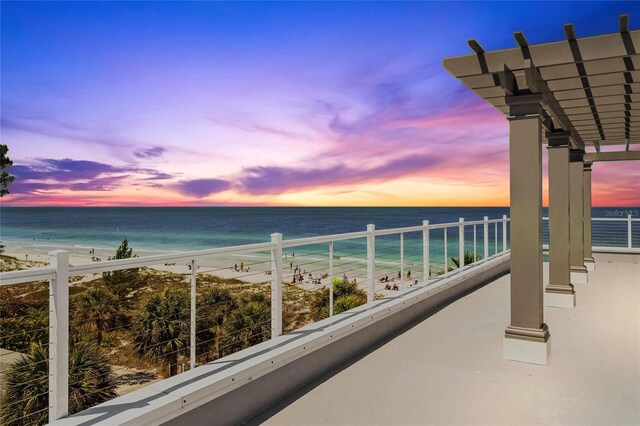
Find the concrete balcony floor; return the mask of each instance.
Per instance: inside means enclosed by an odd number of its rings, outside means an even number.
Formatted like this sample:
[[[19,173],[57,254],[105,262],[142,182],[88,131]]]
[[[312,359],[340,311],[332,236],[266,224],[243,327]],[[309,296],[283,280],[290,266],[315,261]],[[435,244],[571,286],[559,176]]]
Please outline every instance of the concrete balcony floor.
[[[589,284],[576,285],[577,305],[575,309],[545,308],[545,317],[551,333],[551,355],[548,367],[502,360],[503,329],[509,324],[509,275],[505,276],[460,300],[375,348],[338,371],[334,372],[288,398],[250,422],[282,425],[323,424],[634,424],[640,424],[640,263],[640,257],[596,256],[597,270],[589,273]]]

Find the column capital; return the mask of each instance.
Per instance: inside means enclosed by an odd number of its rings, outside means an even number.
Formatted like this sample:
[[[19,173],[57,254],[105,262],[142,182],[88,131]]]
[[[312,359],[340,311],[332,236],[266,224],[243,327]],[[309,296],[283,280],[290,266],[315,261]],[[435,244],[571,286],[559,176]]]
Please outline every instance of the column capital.
[[[592,166],[593,162],[585,161],[583,165],[583,170],[586,171],[591,172],[592,170]]]
[[[577,149],[571,149],[570,152],[570,162],[583,162],[585,152],[583,150]]]
[[[537,117],[543,119],[543,109],[541,104],[543,100],[543,94],[524,94],[526,95],[506,96],[505,101],[509,109],[509,114],[508,119],[530,118]]]
[[[548,141],[548,147],[569,147],[570,143],[570,139],[571,133],[567,131],[555,131],[551,132],[546,132],[546,137]]]

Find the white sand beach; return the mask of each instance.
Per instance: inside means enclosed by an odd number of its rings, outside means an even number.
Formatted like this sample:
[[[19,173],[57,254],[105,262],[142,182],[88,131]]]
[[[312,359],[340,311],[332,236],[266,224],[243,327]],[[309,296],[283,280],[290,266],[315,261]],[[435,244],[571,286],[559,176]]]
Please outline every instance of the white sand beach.
[[[206,274],[226,279],[236,279],[250,283],[261,283],[271,281],[271,264],[270,257],[265,254],[252,253],[200,258],[196,260],[199,274]],[[295,266],[299,267],[303,279],[302,283],[294,284],[305,290],[318,290],[330,284],[328,259],[314,258],[305,259],[305,255],[299,255],[295,261],[290,257],[283,262],[283,281],[291,284]],[[355,262],[351,260],[349,266],[341,268],[338,263],[334,267],[334,276],[340,278],[346,275],[349,280],[355,279],[360,288],[367,290],[366,269],[366,263],[362,261]],[[24,261],[39,262],[33,266],[45,266],[50,262],[48,253],[26,248],[15,249],[7,246],[4,254]],[[108,256],[100,255],[96,249],[96,256],[92,255],[89,251],[69,250],[70,264],[75,265],[91,263],[97,263],[92,258],[101,258],[100,262],[108,262]],[[178,274],[190,274],[190,263],[184,261],[168,262],[149,266],[151,269]],[[403,284],[408,286],[414,281],[409,279],[399,280],[395,274],[389,273],[389,284],[392,288],[395,282],[401,289]],[[378,272],[375,287],[376,292],[385,295],[395,293],[395,290],[385,290],[386,283],[380,282],[379,276],[382,272]],[[388,268],[384,261],[379,261],[381,268]],[[77,283],[86,281],[87,277],[75,282]],[[150,255],[140,251],[139,256]],[[341,271],[347,271],[344,275]]]

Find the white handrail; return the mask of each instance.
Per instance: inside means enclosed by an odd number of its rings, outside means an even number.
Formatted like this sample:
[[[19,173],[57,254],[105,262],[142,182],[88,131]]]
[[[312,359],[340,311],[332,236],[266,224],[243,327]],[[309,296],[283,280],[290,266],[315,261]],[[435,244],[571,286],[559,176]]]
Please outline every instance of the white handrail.
[[[0,286],[7,285],[11,285],[39,281],[55,279],[56,275],[56,269],[48,266],[46,267],[40,267],[14,271],[0,273]]]

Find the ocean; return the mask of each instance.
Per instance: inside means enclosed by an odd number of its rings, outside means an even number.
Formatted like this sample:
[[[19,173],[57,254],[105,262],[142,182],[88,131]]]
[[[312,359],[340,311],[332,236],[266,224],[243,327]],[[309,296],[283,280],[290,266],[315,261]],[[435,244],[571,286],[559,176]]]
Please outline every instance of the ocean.
[[[458,221],[461,216],[467,221],[482,219],[485,215],[492,219],[510,214],[508,207],[141,207],[137,208],[129,207],[0,207],[0,239],[8,250],[25,250],[45,253],[56,248],[86,253],[90,250],[107,255],[114,252],[125,237],[140,255],[203,249],[270,241],[270,233],[279,232],[287,239],[366,230],[367,224],[375,224],[377,229],[392,228],[420,225],[425,218],[434,224]],[[405,236],[405,256],[416,261],[421,257],[421,234],[412,233]],[[432,259],[443,258],[443,231],[432,231]],[[630,208],[593,208],[593,217],[609,217],[612,211],[638,211]],[[450,234],[448,249],[450,255],[457,255],[457,234]],[[385,257],[384,240],[383,236],[377,245],[378,257]],[[473,238],[473,227],[466,227],[467,250]],[[390,240],[388,252],[390,258],[399,255]],[[356,251],[363,242],[350,247],[344,246],[342,250]],[[317,246],[298,249],[299,253],[317,250]],[[498,241],[499,251],[502,244],[502,230],[500,225]],[[492,253],[494,232],[490,230]],[[339,246],[336,254],[341,255]]]

